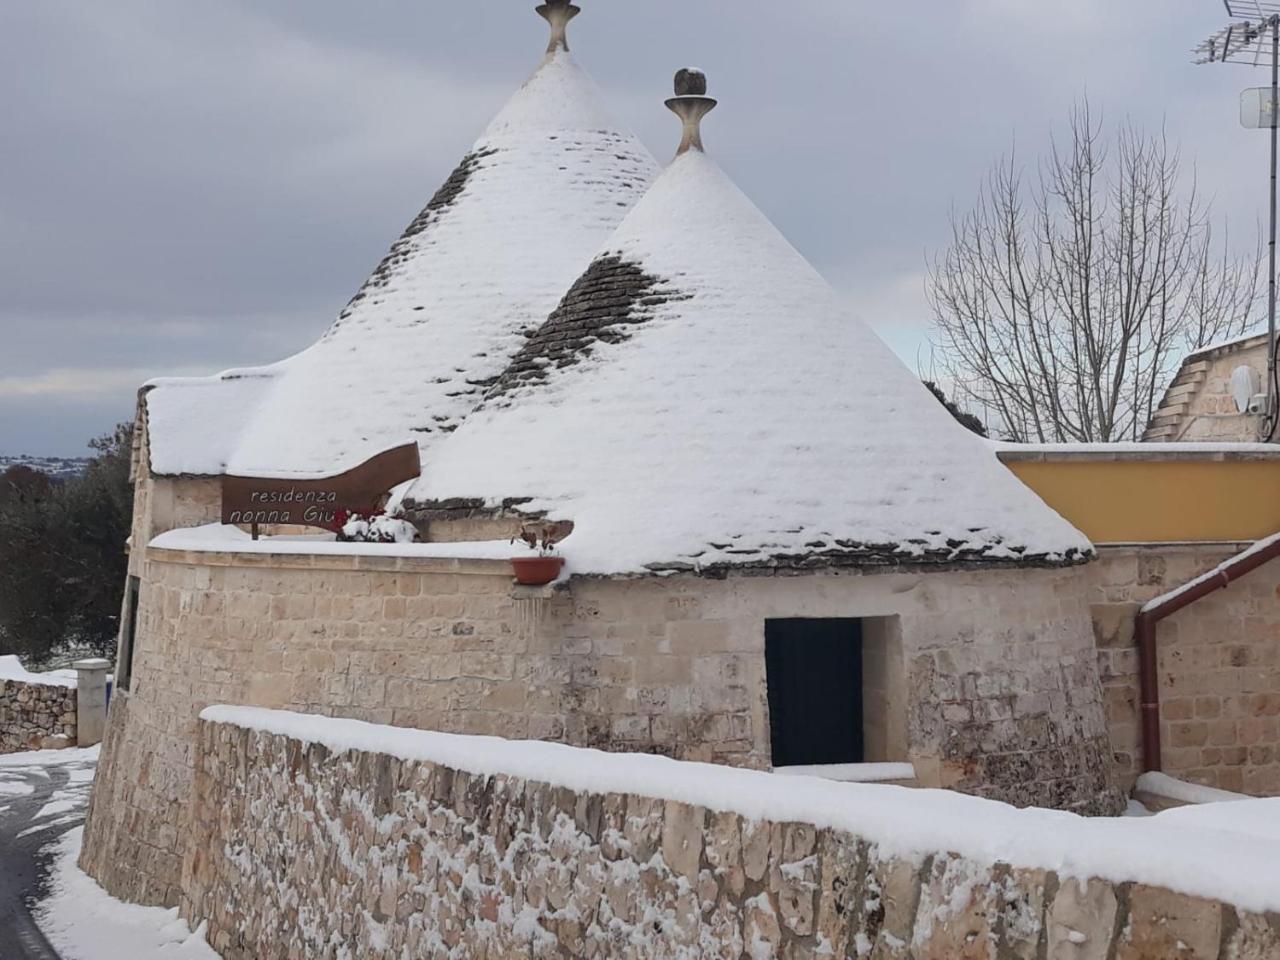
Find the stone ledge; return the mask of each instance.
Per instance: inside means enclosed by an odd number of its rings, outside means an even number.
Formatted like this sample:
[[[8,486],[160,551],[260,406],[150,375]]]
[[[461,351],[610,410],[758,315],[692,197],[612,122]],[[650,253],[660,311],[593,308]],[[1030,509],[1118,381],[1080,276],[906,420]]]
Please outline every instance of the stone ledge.
[[[1022,449],[998,449],[997,454],[1002,463],[1032,462],[1267,462],[1280,461],[1280,444],[1268,450],[1262,444],[1240,444],[1238,449],[1225,449],[1211,443],[1191,444],[1149,443],[1145,444],[1117,444],[1115,449],[1103,449],[1099,446],[1083,444],[1076,450],[1056,446],[1049,449],[1033,446]],[[1194,446],[1208,449],[1188,449]]]
[[[556,581],[549,584],[538,586],[523,585],[516,583],[511,587],[511,598],[518,600],[553,599],[557,594],[568,591],[568,583],[563,581]]]
[[[192,566],[264,568],[286,570],[314,570],[494,576],[511,576],[511,566],[508,560],[444,557],[424,557],[321,554],[216,552],[176,550],[152,546],[146,548],[145,559],[150,562]]]

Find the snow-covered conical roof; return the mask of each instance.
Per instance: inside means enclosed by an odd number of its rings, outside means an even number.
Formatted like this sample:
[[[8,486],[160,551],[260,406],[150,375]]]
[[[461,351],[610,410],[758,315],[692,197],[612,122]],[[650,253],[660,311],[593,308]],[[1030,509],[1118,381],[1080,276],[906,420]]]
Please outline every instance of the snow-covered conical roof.
[[[831,288],[712,160],[696,147],[680,155],[633,210],[547,321],[498,379],[483,404],[437,452],[410,496],[420,504],[462,498],[497,503],[528,498],[520,510],[576,524],[563,548],[572,572],[610,574],[746,564],[851,565],[974,562],[1068,564],[1089,554],[1090,543],[1002,466],[986,443],[962,428],[867,326],[847,314]]]
[[[596,250],[651,183],[659,168],[647,150],[610,116],[593,81],[568,51],[562,28],[578,8],[558,0],[538,9],[553,22],[553,45],[540,67],[495,119],[322,339],[304,352],[271,367],[196,381],[160,380],[146,398],[153,472],[287,476],[331,474],[398,444],[417,439],[424,452],[457,427],[524,342],[526,333],[541,323]]]

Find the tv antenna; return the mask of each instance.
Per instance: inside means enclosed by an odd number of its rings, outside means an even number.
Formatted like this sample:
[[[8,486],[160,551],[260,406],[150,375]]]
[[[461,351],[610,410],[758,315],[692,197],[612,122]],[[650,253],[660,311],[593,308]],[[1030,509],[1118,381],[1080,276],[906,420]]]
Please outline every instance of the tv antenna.
[[[1196,64],[1229,63],[1271,67],[1271,84],[1269,88],[1254,88],[1244,91],[1241,98],[1241,122],[1247,129],[1270,129],[1270,201],[1268,322],[1269,344],[1265,413],[1258,437],[1264,442],[1272,442],[1280,425],[1280,359],[1277,340],[1277,162],[1280,128],[1280,3],[1275,0],[1223,0],[1229,18],[1241,18],[1216,32],[1194,49]]]

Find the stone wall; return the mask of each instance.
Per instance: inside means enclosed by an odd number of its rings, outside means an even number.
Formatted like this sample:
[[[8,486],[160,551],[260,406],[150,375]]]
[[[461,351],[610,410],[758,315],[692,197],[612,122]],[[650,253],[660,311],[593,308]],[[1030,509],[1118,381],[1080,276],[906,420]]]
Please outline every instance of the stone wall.
[[[1156,960],[1240,960],[1280,956],[1280,919],[1142,884],[1061,878],[1051,871],[986,863],[944,852],[913,858],[891,855],[861,836],[808,823],[763,820],[715,809],[664,799],[659,785],[653,795],[578,792],[514,775],[470,775],[452,767],[375,753],[345,752],[228,724],[202,723],[192,842],[184,865],[182,911],[192,926],[207,921],[209,942],[227,960],[304,956],[315,958],[481,957],[708,958],[871,958],[875,960]]]
[[[1263,335],[1191,356],[1184,363],[1174,378],[1144,435],[1144,440],[1150,442],[1206,441],[1233,442],[1256,442],[1260,423],[1259,417],[1241,413],[1233,396],[1232,375],[1239,366],[1249,366],[1259,374],[1260,392],[1265,392],[1264,374],[1268,364],[1267,336]]]
[[[30,750],[57,749],[76,745],[76,688],[61,685],[28,683],[0,678],[0,755]]]
[[[1164,771],[1176,777],[1227,790],[1263,796],[1280,796],[1280,562],[1264,567],[1162,622],[1157,629]],[[1142,604],[1201,575],[1240,551],[1241,546],[1142,547],[1102,548],[1094,595],[1094,612],[1101,676],[1120,783],[1129,790],[1142,768],[1137,655],[1133,623]]]
[[[896,753],[874,759],[913,762],[921,785],[947,787],[1020,804],[1114,813],[1123,802],[1109,782],[1107,740],[1090,618],[1088,569],[741,577],[717,581],[688,577],[632,581],[574,580],[568,589],[528,600],[514,596],[506,562],[356,556],[189,554],[149,549],[133,557],[143,579],[130,691],[114,706],[86,838],[83,865],[115,895],[142,902],[176,904],[193,773],[197,712],[213,702],[269,707],[440,731],[542,740],[762,768],[770,763],[763,624],[771,617],[864,617],[881,623],[867,635],[898,646],[884,655],[897,690],[875,691],[893,712],[877,740]]]

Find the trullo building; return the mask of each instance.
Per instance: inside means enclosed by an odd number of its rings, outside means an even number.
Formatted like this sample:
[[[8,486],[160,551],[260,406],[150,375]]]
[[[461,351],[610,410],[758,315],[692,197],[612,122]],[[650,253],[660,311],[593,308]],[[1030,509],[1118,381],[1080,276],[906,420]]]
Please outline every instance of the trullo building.
[[[527,738],[757,767],[818,768],[828,776],[897,778],[1027,804],[1105,813],[1116,809],[1090,612],[1089,541],[1000,465],[992,448],[960,428],[872,332],[844,312],[829,286],[703,150],[700,124],[713,105],[697,71],[682,71],[670,106],[685,122],[680,154],[659,178],[647,152],[612,120],[566,46],[565,27],[577,8],[560,0],[539,9],[553,24],[552,50],[325,336],[306,352],[273,367],[149,385],[141,400],[131,584],[115,700],[86,835],[84,864],[116,895],[174,905],[180,897],[200,709],[215,703],[255,705],[453,732]],[[423,472],[404,498],[421,543],[339,543],[326,535],[250,538],[245,530],[219,525],[221,475],[296,480],[330,476],[408,440],[418,442]],[[548,588],[513,587],[510,538],[548,520],[561,524],[565,574]]]

